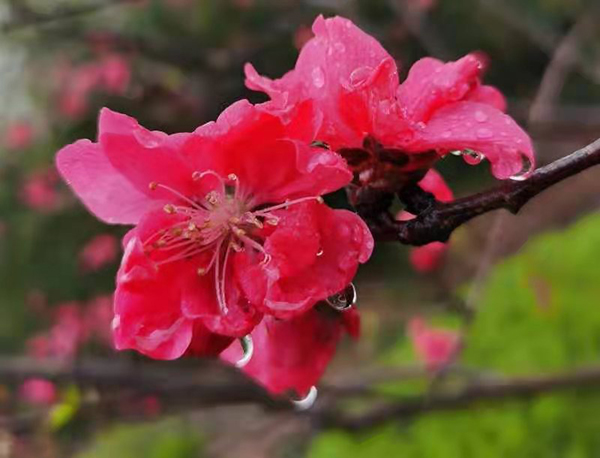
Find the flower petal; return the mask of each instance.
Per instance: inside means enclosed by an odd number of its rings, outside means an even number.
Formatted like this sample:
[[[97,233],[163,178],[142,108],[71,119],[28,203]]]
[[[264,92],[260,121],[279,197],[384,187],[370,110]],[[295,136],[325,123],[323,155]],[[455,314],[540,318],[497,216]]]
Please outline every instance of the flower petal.
[[[240,280],[240,284],[254,305],[265,313],[274,315],[281,318],[288,318],[302,313],[318,302],[342,290],[351,282],[356,273],[359,263],[364,263],[369,258],[373,248],[373,239],[364,222],[354,213],[344,210],[333,210],[324,205],[313,203],[306,203],[291,207],[287,210],[278,212],[279,224],[272,234],[267,237],[264,250],[271,256],[271,261],[266,265],[248,269],[237,269],[236,274]]]
[[[118,350],[133,349],[153,358],[160,359],[177,359],[187,350],[192,338],[193,322],[182,316],[180,301],[181,291],[178,280],[179,271],[176,266],[166,265],[159,269],[144,253],[142,244],[138,238],[134,237],[128,241],[122,264],[117,275],[117,289],[115,295],[115,315],[113,326],[115,345]]]
[[[280,320],[266,316],[251,334],[255,350],[252,358],[242,370],[274,394],[282,393],[293,390],[300,396],[304,396],[320,379],[334,354],[343,329],[342,321],[338,314],[331,314],[313,309],[291,320]],[[240,345],[236,341],[220,356],[226,361],[234,363],[240,359],[243,353]]]
[[[253,106],[246,101],[240,101],[228,108],[215,123],[210,123],[198,128],[184,148],[184,155],[196,170],[212,170],[225,177],[232,173],[238,177],[240,189],[244,195],[251,195],[253,204],[276,202],[307,196],[316,196],[336,190],[348,183],[352,176],[343,159],[335,153],[321,148],[311,147],[315,131],[314,120],[315,114],[310,103],[301,104],[287,119],[268,113]]]
[[[105,222],[112,224],[135,224],[153,203],[150,197],[145,193],[139,190],[115,169],[106,156],[100,145],[93,143],[88,140],[80,140],[60,150],[56,158],[57,168],[64,179],[74,191],[91,213]]]
[[[438,109],[449,103],[462,100],[468,92],[479,85],[479,76],[483,68],[483,63],[475,54],[470,54],[454,62],[445,63],[433,58],[424,58],[416,62],[411,68],[406,79],[399,87],[397,92],[398,102],[405,112],[406,118],[416,122],[426,122],[433,113]]]
[[[150,131],[140,126],[136,120],[128,116],[114,112],[105,108],[101,112],[99,122],[99,143],[113,167],[141,192],[149,195],[154,199],[168,200],[172,201],[176,198],[174,193],[160,188],[152,191],[149,186],[152,182],[167,186],[184,195],[192,195],[194,185],[192,177],[192,170],[179,152],[182,146],[191,134],[177,134],[170,136],[160,131]]]
[[[532,143],[529,137],[516,123],[510,116],[504,114],[492,106],[474,102],[459,102],[439,109],[428,122],[426,127],[420,134],[411,147],[416,150],[436,149],[442,154],[455,150],[471,149],[481,153],[490,161],[493,173],[496,178],[505,179],[520,173],[525,169],[532,170],[535,162]]]

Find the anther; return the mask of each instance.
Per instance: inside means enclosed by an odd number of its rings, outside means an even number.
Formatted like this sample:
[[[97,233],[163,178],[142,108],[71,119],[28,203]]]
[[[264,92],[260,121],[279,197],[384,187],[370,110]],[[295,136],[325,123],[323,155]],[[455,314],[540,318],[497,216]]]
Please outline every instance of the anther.
[[[231,181],[237,181],[238,177],[234,174],[232,173],[228,175],[228,179]]]
[[[197,275],[200,276],[204,276],[207,272],[207,270],[206,269],[201,267],[197,269]]]
[[[202,176],[202,173],[198,171],[194,171],[192,174],[192,179],[195,181],[199,180]]]
[[[177,212],[176,211],[175,207],[171,204],[166,204],[163,208],[164,211],[169,214],[173,214]]]
[[[190,222],[188,225],[187,229],[192,232],[196,231],[198,229],[197,225],[193,222]]]
[[[238,244],[234,242],[231,242],[231,246],[236,252],[240,252],[244,251],[244,248]]]
[[[279,221],[277,218],[270,218],[266,220],[266,223],[273,226],[277,226]]]
[[[246,232],[244,230],[237,227],[235,227],[231,230],[239,237],[242,237],[246,235]]]
[[[230,223],[235,224],[239,224],[241,223],[241,219],[239,217],[233,216],[229,219],[229,221]]]
[[[149,189],[153,191],[157,189],[158,185],[158,183],[156,182],[150,182],[149,185]]]
[[[320,196],[319,195],[316,199],[317,202],[321,204],[325,203],[324,202],[324,199]]]

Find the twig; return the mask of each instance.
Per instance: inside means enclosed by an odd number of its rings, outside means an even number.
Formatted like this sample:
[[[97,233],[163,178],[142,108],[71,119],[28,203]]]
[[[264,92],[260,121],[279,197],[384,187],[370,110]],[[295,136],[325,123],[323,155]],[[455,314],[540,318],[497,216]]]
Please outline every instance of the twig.
[[[529,122],[532,123],[538,122],[547,118],[551,107],[555,102],[572,68],[577,62],[577,58],[579,54],[578,47],[583,36],[588,32],[596,17],[594,8],[592,11],[586,11],[559,43],[544,73],[538,90],[529,111]]]
[[[26,7],[20,2],[14,2],[11,6],[18,16],[17,20],[0,25],[0,33],[9,33],[29,27],[36,26],[41,26],[53,23],[72,19],[102,11],[112,7],[128,4],[140,3],[140,0],[108,0],[103,3],[72,8],[62,8],[51,14],[40,14]]]
[[[447,203],[435,201],[429,193],[405,193],[400,197],[408,207],[418,207],[417,217],[413,220],[401,222],[395,220],[390,213],[379,207],[376,212],[363,208],[358,208],[359,213],[364,217],[376,238],[382,241],[398,241],[405,244],[418,246],[437,241],[446,242],[454,230],[477,216],[502,208],[515,214],[530,200],[546,189],[566,179],[600,163],[600,138],[580,150],[536,170],[526,181],[509,181],[493,189]],[[381,203],[382,196],[378,196]]]
[[[600,387],[600,367],[591,367],[572,372],[552,375],[529,377],[519,377],[503,381],[489,381],[468,385],[460,391],[442,394],[436,394],[426,397],[420,396],[407,398],[399,402],[374,409],[361,415],[345,416],[323,412],[322,425],[326,427],[353,430],[359,430],[373,427],[392,420],[407,419],[427,412],[463,409],[484,401],[503,401],[509,398],[520,398],[527,399],[550,392],[583,388]]]

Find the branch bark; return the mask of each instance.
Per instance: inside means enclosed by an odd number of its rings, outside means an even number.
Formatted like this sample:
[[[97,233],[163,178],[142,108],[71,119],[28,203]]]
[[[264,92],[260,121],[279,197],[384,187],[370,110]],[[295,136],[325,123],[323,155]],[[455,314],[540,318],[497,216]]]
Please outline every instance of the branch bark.
[[[600,367],[589,367],[572,372],[541,376],[515,378],[503,381],[489,381],[472,384],[457,392],[408,398],[396,403],[377,408],[361,415],[345,416],[323,412],[322,426],[332,428],[339,428],[353,431],[371,428],[392,420],[408,419],[420,414],[436,411],[444,411],[464,409],[481,402],[500,402],[512,398],[526,399],[552,392],[585,388],[598,388],[600,384]]]
[[[366,211],[359,208],[359,212],[369,225],[376,239],[383,241],[398,241],[405,244],[418,246],[437,241],[446,242],[454,230],[477,216],[499,209],[505,209],[515,214],[530,200],[548,188],[564,180],[600,163],[600,138],[580,150],[536,170],[526,181],[508,181],[495,188],[447,203],[436,201],[432,198],[427,200],[427,193],[403,193],[401,198],[408,207],[420,209],[415,219],[402,222],[397,221],[387,211]]]

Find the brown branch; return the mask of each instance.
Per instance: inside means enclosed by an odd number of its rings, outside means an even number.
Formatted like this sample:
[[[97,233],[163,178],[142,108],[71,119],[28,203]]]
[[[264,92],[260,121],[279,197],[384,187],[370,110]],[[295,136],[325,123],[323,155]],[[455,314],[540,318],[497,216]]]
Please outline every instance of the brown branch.
[[[12,0],[10,3],[13,13],[17,17],[13,21],[0,25],[0,33],[9,33],[30,27],[43,26],[54,23],[74,19],[103,11],[112,7],[130,4],[140,3],[142,0],[107,0],[103,3],[95,4],[72,8],[60,8],[56,11],[50,14],[41,14],[34,11],[25,5],[19,0]]]
[[[477,216],[499,209],[505,209],[515,214],[530,200],[546,189],[566,179],[600,163],[600,138],[587,146],[569,155],[538,169],[526,181],[508,181],[495,188],[447,203],[435,201],[429,193],[421,192],[405,192],[400,196],[407,207],[419,210],[415,219],[402,222],[396,221],[387,210],[383,211],[381,207],[374,211],[368,208],[358,208],[359,212],[367,222],[376,238],[383,241],[398,241],[405,244],[418,246],[437,241],[446,242],[454,230]],[[376,197],[381,201],[381,196]]]
[[[464,409],[481,402],[499,402],[514,398],[526,399],[552,392],[585,388],[600,388],[600,367],[589,367],[572,372],[541,376],[527,377],[519,377],[508,380],[478,382],[467,386],[463,389],[455,392],[407,398],[399,402],[380,407],[359,415],[346,416],[326,412],[322,412],[321,425],[325,427],[352,430],[359,430],[374,427],[389,421],[407,419],[423,413]]]

